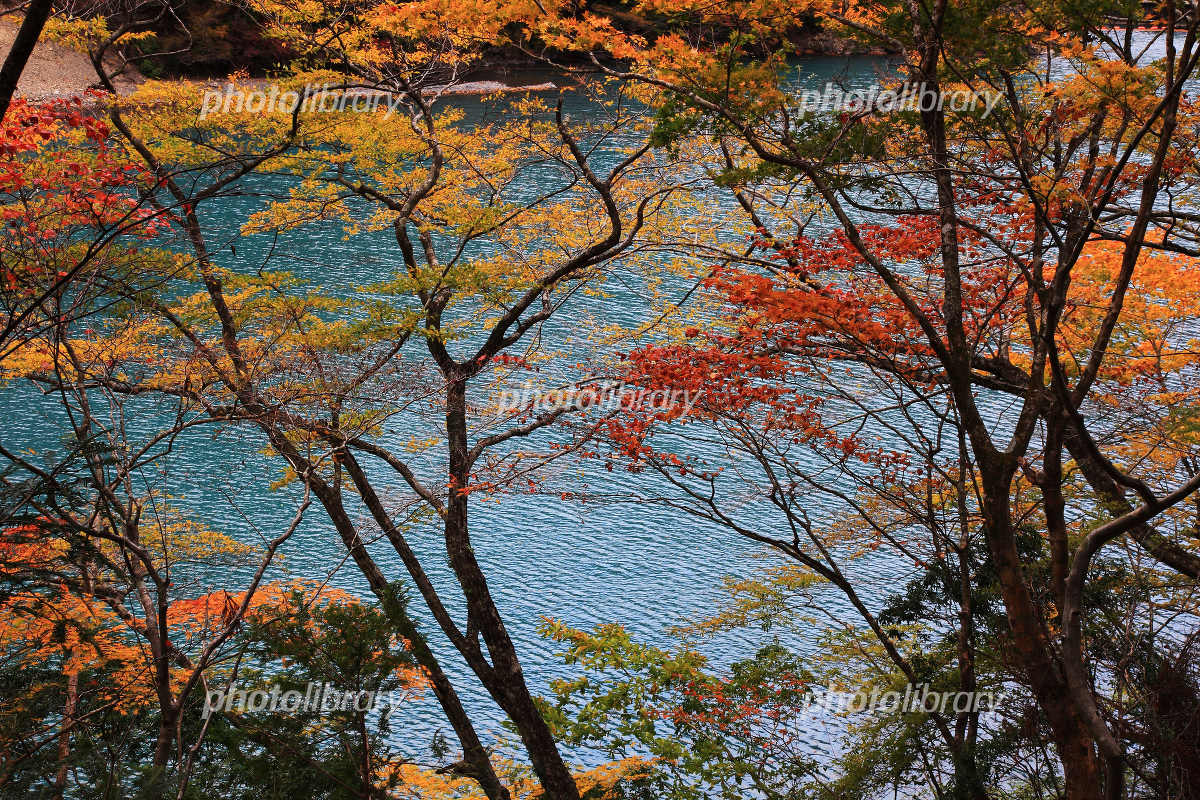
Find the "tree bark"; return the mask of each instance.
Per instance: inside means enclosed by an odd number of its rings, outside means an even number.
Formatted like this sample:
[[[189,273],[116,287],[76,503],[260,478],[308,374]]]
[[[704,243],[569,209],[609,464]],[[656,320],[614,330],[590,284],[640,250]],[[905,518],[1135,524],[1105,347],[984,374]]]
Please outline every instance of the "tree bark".
[[[51,12],[51,0],[31,0],[26,8],[25,17],[16,35],[12,47],[0,69],[0,121],[4,117],[15,93],[21,75],[32,53]]]
[[[474,555],[468,531],[468,492],[470,469],[466,422],[466,380],[459,375],[449,375],[446,399],[446,421],[449,444],[449,488],[444,529],[448,558],[466,599],[468,614],[468,637],[474,630],[481,634],[491,659],[492,669],[480,677],[488,691],[516,726],[548,800],[579,800],[579,791],[548,726],[538,710],[528,689],[516,651],[490,593],[485,577]]]
[[[395,608],[391,585],[365,548],[336,488],[322,480],[309,477],[314,493],[324,508],[352,559],[390,618],[400,626],[403,634],[409,641],[416,659],[426,671],[434,692],[463,749],[464,760],[471,766],[471,775],[480,785],[489,800],[510,800],[510,795],[496,774],[489,757],[455,691],[425,639],[404,610]],[[268,428],[268,434],[273,444],[299,472],[312,468],[286,437]],[[354,481],[362,486],[362,495],[370,507],[375,496],[353,459],[348,457],[347,465]]]
[[[1067,800],[1102,800],[1101,766],[1093,748],[1093,739],[1071,698],[1062,666],[1056,658],[1038,609],[1025,581],[1009,510],[1011,469],[1001,465],[987,465],[980,463],[983,480],[985,534],[997,572],[1014,649],[1039,706],[1045,714],[1063,767]]]
[[[70,753],[70,728],[73,723],[77,709],[79,673],[77,669],[72,668],[68,675],[62,722],[62,730],[59,734],[57,755],[59,762],[59,766],[55,779],[54,787],[56,796],[60,800],[66,787]],[[72,651],[68,651],[68,658],[72,657]]]

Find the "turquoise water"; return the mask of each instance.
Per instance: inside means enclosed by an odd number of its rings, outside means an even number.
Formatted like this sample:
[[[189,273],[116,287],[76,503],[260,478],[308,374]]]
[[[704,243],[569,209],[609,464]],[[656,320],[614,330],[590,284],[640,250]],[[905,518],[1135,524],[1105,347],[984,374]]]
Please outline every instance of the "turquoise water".
[[[745,575],[760,567],[763,548],[661,505],[565,502],[555,494],[534,494],[474,506],[472,524],[475,548],[535,692],[568,672],[549,644],[535,630],[544,616],[581,628],[604,622],[620,622],[645,642],[668,644],[667,626],[711,613],[721,599],[720,580],[725,575]],[[178,505],[211,527],[248,542],[263,542],[283,530],[295,512],[295,492],[268,490],[280,467],[259,454],[264,442],[249,428],[189,431],[147,480],[177,497]],[[237,236],[237,228],[264,201],[250,193],[209,206],[204,219],[221,265],[246,272],[258,268],[270,248],[276,268],[286,268],[322,286],[347,288],[386,278],[396,266],[394,241],[382,233],[345,238],[336,226],[308,227],[274,242]],[[340,543],[315,503],[301,529],[283,548],[281,565],[270,575],[322,580],[367,597],[366,585],[345,559]],[[54,441],[56,404],[23,387],[0,392],[5,443],[47,447]],[[571,325],[572,314],[586,314],[610,321],[632,323],[647,311],[632,290],[602,299],[580,297],[546,328],[547,349],[586,349]],[[884,65],[876,59],[813,59],[799,64],[800,84],[819,88],[838,77],[854,90],[871,86]],[[464,699],[486,729],[499,729],[500,713],[445,643],[433,634],[431,640]],[[448,729],[432,699],[405,709],[394,724],[398,746],[414,754],[422,752],[435,728]],[[444,549],[437,529],[415,530],[410,537],[453,611],[458,590],[444,564]],[[704,642],[704,649],[719,664],[750,656],[767,635],[749,630]],[[609,474],[593,463],[571,464],[596,491],[638,491],[646,480],[617,470]],[[246,571],[237,569],[179,576],[183,591],[239,587]],[[134,438],[157,428],[162,411],[145,402],[133,402],[126,423]],[[892,564],[861,564],[865,579],[879,588],[875,600],[904,576]],[[373,553],[389,578],[405,576],[400,560],[389,547],[375,547]],[[455,100],[472,120],[502,112],[502,107],[469,98]],[[820,599],[833,614],[850,608],[838,593],[829,592]],[[772,518],[751,507],[746,511],[769,531]],[[405,441],[415,430],[395,426],[387,435]],[[575,97],[567,112],[585,114],[588,106]],[[813,750],[826,748],[825,733],[813,733]],[[425,463],[421,472],[431,475],[443,472],[437,463]],[[790,642],[802,650],[814,646],[809,636]],[[389,476],[376,472],[379,481],[395,485]]]

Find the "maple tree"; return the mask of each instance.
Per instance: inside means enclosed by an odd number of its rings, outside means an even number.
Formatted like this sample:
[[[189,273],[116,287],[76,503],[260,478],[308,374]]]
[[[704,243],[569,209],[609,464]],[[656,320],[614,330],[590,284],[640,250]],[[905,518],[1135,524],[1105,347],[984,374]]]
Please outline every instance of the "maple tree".
[[[1029,687],[1051,730],[1069,797],[1124,797],[1128,777],[1144,787],[1147,771],[1123,720],[1133,706],[1105,690],[1104,664],[1083,635],[1084,595],[1104,547],[1129,538],[1175,584],[1191,585],[1198,575],[1191,498],[1200,485],[1193,463],[1191,292],[1197,245],[1190,212],[1172,201],[1195,192],[1194,99],[1184,90],[1197,65],[1195,16],[1171,2],[1156,10],[1158,32],[1138,33],[1145,17],[1118,4],[938,5],[928,8],[888,2],[808,8],[828,24],[900,54],[894,89],[913,88],[934,100],[911,110],[865,106],[822,114],[801,105],[775,48],[783,8],[771,3],[669,4],[657,8],[742,19],[741,35],[716,39],[625,36],[599,20],[548,16],[526,34],[591,52],[595,70],[661,90],[660,133],[663,141],[705,140],[713,169],[759,232],[752,239],[753,258],[732,252],[703,280],[727,305],[726,323],[679,343],[648,348],[632,360],[633,380],[705,390],[696,419],[716,427],[740,464],[757,465],[757,495],[781,515],[785,537],[764,530],[738,513],[720,463],[692,464],[677,446],[655,445],[653,438],[677,412],[635,415],[612,431],[623,454],[656,468],[678,491],[676,502],[745,536],[771,544],[843,591],[888,651],[896,649],[836,562],[844,540],[808,514],[807,496],[835,497],[881,537],[896,536],[854,497],[861,490],[901,509],[919,499],[881,489],[936,474],[959,494],[960,534],[978,531],[987,547],[1007,616],[1015,673]],[[965,543],[930,522],[934,555],[964,561]],[[993,94],[997,104],[989,110],[949,102],[955,91]],[[1046,537],[1045,563],[1019,543],[1028,524]],[[961,718],[941,736],[970,761]],[[987,794],[966,772],[959,787],[973,797]],[[964,563],[963,586],[975,574]]]
[[[141,622],[119,613],[88,625],[90,591],[33,582],[46,622],[34,631],[14,612],[9,646],[42,642],[28,658],[70,661],[56,616],[94,639],[102,655],[134,634],[150,646],[157,731],[153,766],[187,762],[177,730],[187,717],[160,558],[141,542],[136,494],[104,477],[113,467],[127,482],[186,427],[221,426],[253,438],[282,467],[277,489],[310,492],[452,725],[463,759],[433,773],[390,762],[357,718],[356,760],[307,752],[365,791],[569,798],[621,790],[756,792],[786,796],[812,788],[816,776],[786,722],[796,712],[800,674],[834,668],[771,649],[721,679],[693,654],[638,648],[619,629],[551,630],[585,668],[629,667],[618,683],[556,685],[557,710],[536,702],[472,541],[472,508],[511,490],[533,490],[547,463],[607,441],[612,457],[657,480],[641,494],[772,548],[791,563],[737,588],[738,601],[701,629],[788,620],[793,599],[831,590],[848,602],[829,641],[843,671],[888,687],[933,680],[965,692],[1010,681],[1020,689],[1009,716],[994,725],[970,710],[895,717],[855,731],[864,746],[844,760],[838,790],[863,794],[911,786],[943,796],[998,797],[1012,787],[1076,799],[1183,793],[1193,774],[1177,711],[1198,708],[1188,639],[1168,636],[1193,614],[1197,576],[1196,346],[1195,101],[1188,91],[1199,58],[1195,8],[1168,1],[1149,13],[1122,3],[937,4],[644,1],[630,7],[661,29],[635,34],[573,2],[318,3],[254,0],[265,31],[298,57],[279,85],[302,100],[317,90],[387,96],[391,114],[206,111],[198,86],[152,81],[119,99],[106,55],[146,36],[137,18],[57,20],[54,33],[89,50],[107,94],[108,122],[14,104],[5,120],[8,211],[24,225],[6,228],[4,377],[62,394],[96,506],[110,515],[105,529],[75,508],[36,508],[27,525],[65,527],[69,541],[100,539],[142,567],[120,574],[142,603]],[[608,366],[629,385],[685,392],[699,402],[627,403],[618,415],[570,407],[501,409],[495,392],[514,376],[581,373],[545,342],[580,295],[603,292],[611,265],[680,272],[655,257],[668,250],[699,263],[695,311],[666,310],[671,324]],[[938,101],[907,110],[863,105],[830,113],[805,107],[783,46],[799,15],[898,56],[887,85]],[[591,119],[573,118],[570,106],[510,97],[497,120],[474,121],[440,103],[444,90],[499,41],[593,78]],[[477,730],[426,631],[428,622],[516,728],[532,772],[506,769]],[[289,253],[288,237],[319,229],[364,238],[400,266],[373,284],[299,276],[305,258],[336,269],[324,253]],[[129,398],[151,398],[177,414],[129,456],[89,408],[97,391],[118,414]],[[698,187],[725,195],[720,237],[680,237]],[[571,769],[562,740],[612,745],[615,762],[585,776]],[[38,505],[59,475],[8,449],[7,460],[37,479],[20,503]],[[434,582],[415,542],[433,533],[453,572],[449,590]],[[244,212],[234,236],[214,230],[217,205]],[[546,452],[541,434],[574,418],[569,444]],[[909,578],[897,595],[875,594],[879,568]],[[270,239],[264,260],[248,270],[234,248]],[[192,622],[213,619],[208,596],[179,606]],[[395,600],[399,577],[414,589],[414,609]],[[375,546],[399,558],[403,572],[389,575]],[[233,618],[196,641],[226,641]],[[125,660],[98,656],[119,682]],[[207,667],[198,659],[184,680],[194,688]],[[957,105],[955,92],[989,101]]]
[[[434,78],[469,61],[479,30],[461,39],[450,19],[400,16],[391,8],[364,8],[347,15],[317,5],[260,4],[273,35],[339,69],[298,72],[282,82],[306,98],[317,83],[336,91],[364,87],[401,100],[398,114],[312,113],[299,104],[290,114],[256,114],[224,109],[196,120],[200,89],[179,83],[147,82],[131,98],[117,98],[109,74],[101,68],[114,144],[142,169],[135,181],[142,203],[166,226],[155,243],[137,249],[149,265],[136,272],[164,277],[152,287],[135,287],[133,276],[116,277],[107,286],[122,299],[122,312],[83,331],[68,321],[5,361],[10,375],[55,388],[74,387],[77,407],[86,405],[86,389],[101,387],[109,398],[157,396],[180,412],[156,439],[173,445],[180,426],[219,425],[254,431],[285,468],[280,487],[301,483],[323,511],[342,546],[409,644],[463,749],[459,773],[470,776],[490,799],[540,793],[557,798],[578,797],[581,787],[617,782],[626,769],[576,776],[564,758],[532,695],[470,539],[469,504],[527,481],[539,462],[562,454],[510,453],[512,445],[560,419],[562,410],[526,417],[498,407],[487,393],[510,371],[502,352],[520,348],[518,360],[536,357],[543,327],[567,302],[604,279],[604,266],[618,258],[636,264],[645,245],[671,234],[682,181],[671,159],[654,153],[642,110],[620,94],[600,97],[606,113],[578,120],[556,105],[516,98],[511,121],[464,126],[460,112],[438,106]],[[206,223],[207,211],[267,174],[283,188],[243,220],[241,235],[285,236],[296,229],[333,224],[388,245],[401,266],[390,278],[347,294],[342,287],[305,285],[291,274],[286,249],[251,275],[223,265],[225,247]],[[536,778],[525,784],[503,779],[416,620],[389,601],[393,583],[365,543],[378,536],[395,550],[428,618],[515,726]],[[450,599],[432,581],[411,540],[431,527],[442,540],[457,586]],[[103,65],[106,47],[137,30],[111,30],[94,19],[69,31]],[[165,762],[179,708],[164,717],[156,763]],[[398,428],[423,432],[406,446],[391,438]],[[412,497],[399,505],[391,500],[397,479]],[[461,599],[466,608],[465,626],[446,609]],[[530,189],[545,174],[554,176],[554,190]],[[435,453],[437,466],[423,471],[418,465]]]
[[[129,273],[137,264],[125,241],[151,240],[160,229],[156,217],[141,206],[131,189],[137,166],[109,147],[107,125],[83,109],[79,98],[34,105],[18,97],[0,125],[0,194],[2,198],[4,263],[0,277],[0,354],[9,358],[26,338],[34,337],[56,318],[80,318],[104,308],[107,273]]]
[[[57,744],[56,791],[62,793],[79,741],[111,720],[145,719],[154,726],[144,740],[155,744],[146,756],[144,782],[160,787],[169,761],[181,753],[180,724],[216,664],[229,657],[230,640],[249,612],[283,593],[279,586],[259,586],[280,545],[293,534],[308,503],[303,502],[291,527],[258,551],[183,516],[160,491],[130,495],[131,479],[150,461],[161,458],[157,436],[135,448],[98,424],[96,401],[86,399],[87,388],[75,383],[76,446],[63,459],[47,453],[45,467],[5,450],[13,465],[1,476],[6,524],[21,522],[0,534],[4,555],[4,598],[0,608],[6,666],[23,676],[27,669],[41,676],[14,694],[12,738],[5,742],[1,785],[38,778],[43,748]],[[190,567],[202,564],[212,567],[258,562],[242,591],[208,590],[185,577]],[[64,404],[70,407],[69,378],[59,375]],[[43,718],[29,722],[30,709],[42,709]],[[45,703],[58,696],[62,705],[46,709]]]
[[[177,797],[209,796],[213,786],[223,786],[224,796],[258,796],[264,766],[274,772],[287,762],[298,784],[316,792],[313,772],[328,784],[325,796],[382,795],[385,786],[440,785],[421,771],[404,771],[405,760],[365,733],[365,711],[321,713],[321,724],[315,725],[314,713],[224,711],[210,698],[233,685],[253,687],[284,665],[294,680],[317,679],[386,695],[394,702],[417,697],[425,683],[404,643],[384,621],[386,616],[339,591],[308,584],[251,586],[239,595],[223,590],[173,600],[166,606],[165,641],[170,654],[168,675],[161,674],[155,635],[122,605],[123,599],[111,584],[71,581],[80,557],[69,558],[63,537],[47,541],[45,525],[5,531],[5,583],[14,585],[0,609],[6,669],[32,676],[20,681],[5,676],[14,689],[4,715],[0,787],[37,787],[47,763],[58,770],[49,780],[59,797],[72,785],[119,793],[127,782],[144,793],[162,792],[168,785]],[[95,736],[111,749],[124,750],[123,736],[154,744],[150,754],[130,746],[123,764],[99,765],[87,739]],[[159,757],[164,718],[173,728],[174,769]],[[346,761],[342,728],[347,725],[353,742],[347,749],[366,748]],[[215,565],[220,554],[209,536],[202,557]],[[62,581],[44,588],[31,575],[56,573]],[[56,759],[43,759],[39,751],[58,743]],[[219,708],[210,720],[210,701]],[[134,767],[142,758],[142,775]]]

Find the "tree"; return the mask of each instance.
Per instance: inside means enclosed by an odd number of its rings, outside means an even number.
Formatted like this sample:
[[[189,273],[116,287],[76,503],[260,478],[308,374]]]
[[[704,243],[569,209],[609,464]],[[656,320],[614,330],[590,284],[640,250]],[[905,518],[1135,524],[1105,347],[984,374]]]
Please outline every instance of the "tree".
[[[259,551],[182,517],[159,490],[142,496],[124,494],[147,459],[159,458],[154,442],[126,457],[132,448],[105,443],[105,432],[95,432],[94,405],[84,402],[75,411],[84,421],[76,431],[88,443],[44,470],[21,456],[9,455],[30,478],[15,482],[11,470],[3,477],[6,525],[19,520],[0,537],[5,552],[4,599],[0,606],[0,627],[9,676],[23,688],[6,732],[4,785],[17,780],[38,780],[45,762],[40,750],[57,743],[56,792],[64,791],[68,769],[79,766],[89,749],[74,747],[85,731],[108,720],[139,716],[152,724],[153,751],[145,754],[144,781],[160,795],[169,762],[182,755],[182,721],[213,666],[230,657],[230,640],[250,609],[267,601],[272,591],[259,592],[260,584],[277,551],[297,528],[309,503],[304,499],[291,526]],[[243,564],[257,558],[253,574],[239,594],[223,589],[187,598],[195,589],[185,577],[189,566]],[[84,761],[81,767],[99,781],[105,770]],[[44,677],[27,684],[26,669]],[[61,698],[57,707],[44,705],[55,696]]]
[[[392,715],[399,706],[420,694],[426,682],[407,645],[383,610],[336,591],[322,591],[303,586],[275,593],[247,615],[245,627],[237,633],[239,658],[233,672],[205,700],[204,737],[191,747],[186,778],[194,796],[248,797],[289,797],[298,793],[321,798],[393,797],[414,786],[425,786],[420,797],[452,797],[454,783],[408,761],[387,744]],[[258,691],[289,700],[297,709],[279,701],[260,709],[246,699]],[[328,695],[328,688],[353,697],[352,702]]]
[[[516,728],[546,797],[578,797],[579,789],[528,689],[517,654],[471,546],[469,506],[486,493],[524,484],[541,459],[508,450],[564,415],[565,409],[519,419],[488,397],[489,386],[508,372],[503,352],[524,347],[518,359],[535,356],[543,327],[571,298],[604,279],[604,266],[622,258],[630,265],[669,231],[681,181],[670,160],[653,155],[639,109],[619,94],[606,97],[608,112],[586,122],[545,104],[516,99],[513,121],[470,127],[436,106],[436,81],[451,79],[507,16],[464,22],[465,8],[408,14],[388,4],[340,8],[262,4],[271,31],[316,63],[337,64],[339,69],[296,74],[283,87],[308,100],[318,83],[335,92],[357,88],[385,92],[404,112],[388,114],[314,114],[299,101],[291,113],[258,115],[225,109],[196,121],[201,98],[196,88],[149,83],[128,101],[112,100],[109,115],[115,138],[146,170],[140,191],[186,247],[187,259],[161,255],[196,294],[165,286],[142,292],[125,285],[126,314],[95,334],[118,364],[84,358],[73,366],[84,382],[121,396],[163,395],[206,420],[255,429],[287,468],[283,481],[302,480],[326,514],[341,542],[381,603],[393,585],[366,546],[378,536],[395,550],[432,621]],[[334,287],[304,287],[287,274],[283,252],[255,275],[220,266],[226,247],[206,225],[206,211],[268,172],[285,187],[244,223],[243,233],[276,236],[305,225],[342,224],[385,241],[401,267],[390,279],[348,295]],[[492,799],[510,796],[437,658],[414,621],[402,615],[403,630],[463,748],[466,770]],[[437,526],[466,611],[465,624],[455,619],[410,542],[425,524]],[[391,437],[397,429],[429,433],[410,448],[439,454],[440,464],[422,473],[410,452]],[[94,63],[101,64],[114,32],[91,28]],[[531,192],[538,171],[555,176],[555,188]],[[397,480],[409,496],[392,503]],[[372,521],[367,529],[355,518],[358,508]],[[476,255],[485,244],[494,255]]]
[[[0,279],[0,354],[9,364],[24,341],[44,330],[52,314],[76,320],[105,308],[107,272],[128,276],[137,267],[126,241],[149,241],[161,230],[157,219],[130,193],[138,167],[109,146],[107,125],[82,109],[79,99],[34,105],[18,98],[0,126],[0,195],[2,199],[4,264]]]
[[[783,10],[771,3],[728,4],[710,11],[685,3],[661,7],[740,20],[742,34],[716,43],[664,35],[651,43],[605,28],[594,20],[543,19],[529,35],[575,37],[580,48],[631,59],[628,68],[594,58],[595,70],[660,89],[660,132],[665,142],[693,133],[711,141],[713,165],[779,258],[747,275],[715,273],[713,283],[735,304],[750,306],[729,341],[715,337],[679,357],[679,370],[715,368],[723,392],[737,369],[754,375],[745,388],[809,366],[828,376],[836,363],[854,363],[858,375],[879,375],[899,408],[944,397],[917,429],[937,430],[940,417],[962,432],[957,467],[978,499],[979,527],[996,570],[1017,662],[1052,730],[1069,797],[1123,796],[1131,760],[1116,710],[1100,697],[1105,681],[1085,657],[1082,601],[1097,552],[1125,537],[1187,581],[1198,575],[1193,537],[1174,523],[1200,482],[1191,466],[1190,424],[1180,424],[1177,403],[1139,408],[1143,424],[1131,430],[1105,414],[1131,395],[1118,376],[1134,363],[1175,386],[1188,371],[1187,358],[1142,361],[1122,332],[1140,330],[1133,301],[1143,280],[1187,269],[1197,252],[1190,213],[1170,201],[1194,186],[1192,102],[1183,89],[1196,70],[1195,15],[1170,2],[1158,14],[1164,28],[1151,38],[1161,57],[1151,61],[1135,44],[1142,13],[1117,4],[1011,6],[868,4],[811,8],[820,20],[902,54],[895,86],[932,99],[910,112],[859,106],[828,115],[805,108],[768,55]],[[850,458],[873,451],[796,404],[790,388],[757,406],[777,413],[772,455],[795,437],[824,448],[840,444]],[[795,487],[817,477],[800,467],[767,489],[767,497],[804,533]],[[1023,557],[1019,540],[1027,511],[1048,540],[1050,567],[1045,578]],[[948,101],[956,90],[995,96],[992,110]],[[998,420],[988,400],[998,394],[1012,398],[1017,412],[1008,420]],[[893,424],[875,409],[863,422],[886,436]],[[1172,445],[1154,467],[1130,454]],[[1063,477],[1079,469],[1081,495],[1069,494]],[[1091,289],[1093,329],[1076,327],[1089,317],[1082,294]],[[740,533],[755,534],[727,515],[722,521]],[[1182,358],[1187,350],[1169,336],[1165,340]],[[773,540],[780,549],[796,551],[793,542]],[[822,216],[836,229],[825,236]]]
[[[32,0],[26,4],[25,13],[12,45],[0,69],[0,121],[4,118],[14,95],[21,75],[51,13],[53,4],[48,0]]]
[[[583,670],[580,677],[555,681],[551,719],[569,743],[601,749],[608,758],[644,759],[645,785],[658,798],[739,798],[751,793],[768,798],[797,798],[810,796],[820,767],[807,749],[806,729],[813,719],[805,714],[816,675],[783,647],[766,647],[753,658],[734,663],[725,676],[711,667],[703,655],[685,645],[675,652],[636,643],[620,625],[604,624],[589,633],[548,621],[545,635],[566,645],[565,659]]]

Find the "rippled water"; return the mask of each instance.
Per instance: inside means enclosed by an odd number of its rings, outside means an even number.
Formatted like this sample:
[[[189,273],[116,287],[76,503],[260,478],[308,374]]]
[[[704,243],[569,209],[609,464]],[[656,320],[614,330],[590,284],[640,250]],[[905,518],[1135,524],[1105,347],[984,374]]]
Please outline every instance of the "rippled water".
[[[475,507],[472,525],[475,547],[535,691],[568,673],[551,645],[539,637],[535,629],[545,615],[578,627],[618,621],[648,643],[669,643],[666,626],[713,611],[722,575],[749,573],[761,548],[667,508],[641,505],[591,505],[538,494]],[[212,527],[248,541],[262,541],[285,527],[294,512],[294,493],[267,490],[279,467],[258,454],[263,442],[242,429],[220,432],[198,431],[187,434],[157,479],[179,498],[179,504]],[[305,228],[276,245],[285,265],[321,284],[348,286],[379,280],[393,271],[394,244],[371,234],[345,240],[338,228]],[[300,532],[286,546],[280,575],[319,578],[365,596],[367,588],[352,566],[341,566],[344,555],[340,543],[315,506]],[[53,404],[22,388],[0,392],[6,442],[17,440],[44,447],[54,440]],[[813,59],[800,64],[801,81],[818,89],[839,75],[851,89],[873,85],[883,62],[872,59]],[[422,749],[434,727],[447,728],[431,700],[405,710],[397,721],[397,744],[414,753]],[[436,635],[431,637],[465,700],[494,729],[501,717],[479,686]],[[250,196],[230,199],[204,219],[216,239],[235,239],[236,228],[261,202]],[[413,541],[448,599],[455,596],[437,530],[414,532]],[[704,646],[718,664],[750,656],[767,635],[751,631],[718,637]],[[218,247],[220,264],[236,269],[255,269],[268,243],[245,238],[236,242],[236,253],[225,245]],[[609,320],[631,322],[640,311],[625,298],[586,299],[580,310]],[[883,591],[905,577],[892,563],[863,564],[864,578]],[[374,553],[390,578],[404,575],[403,567],[391,549],[376,547]],[[608,489],[614,481],[636,481],[632,476],[594,471],[584,465],[592,485]],[[154,427],[155,408],[135,403],[132,427]],[[210,586],[237,586],[239,576],[207,573],[199,579]],[[831,592],[824,600],[832,610],[847,607],[841,596]],[[481,101],[461,99],[469,114],[485,113]],[[554,333],[569,342],[567,319],[560,317]],[[813,732],[813,748],[823,750],[825,733]],[[804,650],[813,644],[804,638],[791,644]],[[411,431],[395,430],[393,434],[406,439]]]

